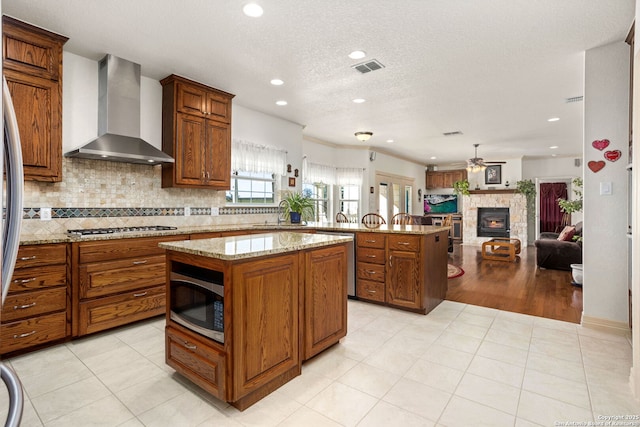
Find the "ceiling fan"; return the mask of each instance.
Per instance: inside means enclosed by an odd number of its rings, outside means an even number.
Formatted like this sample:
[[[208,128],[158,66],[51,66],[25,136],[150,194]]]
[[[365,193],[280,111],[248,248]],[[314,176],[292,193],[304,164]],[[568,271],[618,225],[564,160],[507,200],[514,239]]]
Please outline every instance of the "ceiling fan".
[[[505,164],[505,161],[490,161],[484,162],[483,158],[479,158],[477,154],[477,148],[480,144],[474,144],[475,152],[474,157],[467,160],[467,164],[466,168],[468,172],[477,172],[484,171],[488,165],[493,164]]]

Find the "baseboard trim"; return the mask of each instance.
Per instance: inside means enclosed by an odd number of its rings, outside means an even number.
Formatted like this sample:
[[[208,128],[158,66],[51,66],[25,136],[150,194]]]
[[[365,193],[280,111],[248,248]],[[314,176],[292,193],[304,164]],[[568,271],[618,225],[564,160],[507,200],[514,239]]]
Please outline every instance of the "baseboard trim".
[[[628,323],[599,318],[588,316],[583,315],[582,316],[581,325],[588,328],[595,329],[616,334],[621,336],[630,337],[631,330],[630,329]]]

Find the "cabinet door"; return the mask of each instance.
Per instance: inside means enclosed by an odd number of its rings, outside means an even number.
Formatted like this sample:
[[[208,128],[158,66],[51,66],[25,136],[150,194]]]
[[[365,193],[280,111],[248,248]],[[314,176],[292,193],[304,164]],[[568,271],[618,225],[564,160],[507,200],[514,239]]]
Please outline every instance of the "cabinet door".
[[[206,99],[207,110],[206,108],[208,118],[225,123],[230,123],[231,119],[231,114],[230,109],[231,105],[231,101],[228,96],[222,96],[221,94],[214,92],[207,92]]]
[[[305,276],[305,308],[304,351],[303,360],[309,359],[340,340],[347,333],[347,255],[345,246],[336,246],[327,248],[314,250],[306,253],[304,266]]]
[[[301,365],[299,350],[299,319],[298,254],[290,254],[234,265],[232,273],[232,288],[233,362],[233,392],[230,400],[234,402],[279,377],[299,374]]]
[[[176,149],[175,157],[176,177],[176,184],[191,185],[202,185],[204,181],[205,166],[204,147],[206,128],[206,120],[195,116],[178,113],[176,127],[176,141],[175,145]]]
[[[387,303],[398,306],[416,309],[421,309],[421,291],[422,283],[420,271],[420,254],[416,252],[394,250],[389,252],[390,256],[387,277]]]
[[[180,112],[198,116],[205,117],[206,115],[205,111],[207,99],[206,91],[200,88],[181,83],[177,83],[177,100],[176,109]]]
[[[45,78],[29,76],[9,70],[5,70],[5,75],[13,102],[21,140],[25,179],[50,182],[62,181],[62,154],[61,109],[60,85],[56,82]]]
[[[231,149],[229,129],[229,125],[210,120],[206,120],[206,139],[205,144],[206,160],[205,185],[221,189],[230,189],[230,163]]]

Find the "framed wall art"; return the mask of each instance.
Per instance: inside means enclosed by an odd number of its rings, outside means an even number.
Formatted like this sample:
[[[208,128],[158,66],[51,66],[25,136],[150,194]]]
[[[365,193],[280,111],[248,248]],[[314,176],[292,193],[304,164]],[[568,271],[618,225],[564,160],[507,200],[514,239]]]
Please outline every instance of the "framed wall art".
[[[501,184],[501,165],[492,165],[487,167],[485,170],[485,184],[489,185],[494,184]]]

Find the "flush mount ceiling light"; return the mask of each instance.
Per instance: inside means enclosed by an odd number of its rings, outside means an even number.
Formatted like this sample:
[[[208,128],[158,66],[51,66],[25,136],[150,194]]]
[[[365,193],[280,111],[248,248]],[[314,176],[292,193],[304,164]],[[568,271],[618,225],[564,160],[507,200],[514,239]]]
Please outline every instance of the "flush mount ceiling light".
[[[388,143],[392,143],[396,142],[392,139],[389,139],[385,141]]]
[[[270,82],[271,84],[275,86],[279,86],[284,84],[283,80],[279,79],[272,79]]]
[[[366,142],[367,141],[372,137],[373,133],[371,132],[356,132],[355,135],[358,140],[362,142]]]
[[[360,103],[364,103],[366,100],[362,98],[355,98],[357,99],[353,99],[352,102],[359,104]]]
[[[475,153],[474,157],[467,160],[467,165],[466,169],[468,172],[475,173],[486,170],[487,166],[482,158],[477,157],[477,148],[480,144],[473,144],[475,148]]]
[[[287,101],[283,100],[278,100],[280,101],[276,101],[276,105],[281,106],[286,106],[288,104]]]
[[[246,16],[253,17],[259,17],[263,15],[263,8],[257,4],[255,3],[247,3],[243,8],[243,12]]]
[[[548,122],[553,122],[558,121],[561,119],[557,117],[552,117],[554,118],[550,118],[549,117]]]
[[[367,54],[363,51],[357,50],[352,52],[347,56],[352,59],[361,59],[365,57],[366,55]]]

